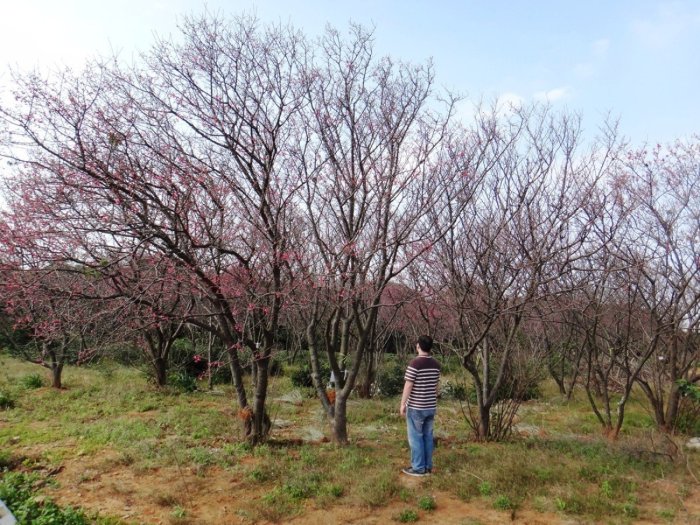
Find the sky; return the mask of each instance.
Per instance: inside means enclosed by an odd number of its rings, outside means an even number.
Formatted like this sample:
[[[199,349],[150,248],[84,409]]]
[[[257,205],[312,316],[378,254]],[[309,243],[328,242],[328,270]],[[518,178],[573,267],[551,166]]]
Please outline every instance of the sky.
[[[377,54],[411,62],[434,61],[437,85],[466,96],[461,110],[465,118],[478,100],[523,103],[547,100],[554,108],[581,114],[586,134],[592,137],[608,116],[619,120],[621,133],[635,145],[671,142],[700,132],[700,0],[661,1],[657,0],[331,0],[3,0],[0,22],[0,91],[12,88],[9,70],[49,70],[65,66],[79,68],[89,57],[110,55],[115,52],[128,61],[149,49],[157,37],[178,38],[178,24],[184,16],[209,12],[223,15],[254,14],[264,23],[289,23],[313,38],[321,35],[327,24],[343,30],[350,21],[374,28]]]

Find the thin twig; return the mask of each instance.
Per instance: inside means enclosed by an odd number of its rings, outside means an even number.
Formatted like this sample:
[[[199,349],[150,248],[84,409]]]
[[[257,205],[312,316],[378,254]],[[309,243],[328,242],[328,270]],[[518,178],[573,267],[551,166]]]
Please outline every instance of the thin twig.
[[[690,457],[689,454],[686,454],[686,466],[688,471],[691,476],[695,481],[698,485],[700,482],[696,476],[695,475],[690,466],[690,460],[689,462]]]

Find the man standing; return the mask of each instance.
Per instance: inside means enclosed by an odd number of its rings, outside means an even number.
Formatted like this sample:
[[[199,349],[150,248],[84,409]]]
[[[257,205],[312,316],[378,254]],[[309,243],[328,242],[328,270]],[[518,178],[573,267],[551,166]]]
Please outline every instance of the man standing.
[[[411,451],[411,466],[401,470],[405,474],[413,476],[424,476],[431,473],[432,469],[433,441],[433,427],[437,404],[437,392],[440,375],[440,365],[431,355],[433,341],[430,336],[423,335],[418,338],[416,346],[417,357],[412,360],[408,366],[404,377],[405,381],[400,407],[400,413],[402,417],[406,417],[408,438]]]

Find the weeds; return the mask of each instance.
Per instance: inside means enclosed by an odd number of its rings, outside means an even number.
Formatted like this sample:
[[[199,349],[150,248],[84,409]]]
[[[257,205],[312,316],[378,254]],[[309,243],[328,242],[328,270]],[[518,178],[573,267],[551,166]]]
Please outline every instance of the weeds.
[[[404,523],[410,523],[418,521],[419,517],[415,511],[411,509],[406,509],[401,512],[395,519],[399,522]]]
[[[29,374],[23,376],[20,380],[20,385],[26,389],[35,389],[40,388],[44,386],[44,380],[41,375],[37,373]]]
[[[216,474],[219,466],[241,483],[237,490],[255,494],[236,512],[250,521],[284,522],[313,508],[324,509],[339,505],[375,509],[399,502],[416,515],[431,511],[430,519],[439,521],[443,505],[438,509],[433,496],[420,494],[423,489],[494,508],[491,512],[515,509],[521,505],[543,512],[559,512],[581,522],[609,520],[614,522],[680,520],[683,502],[696,491],[684,465],[655,453],[643,453],[649,442],[648,416],[632,405],[629,431],[614,444],[580,428],[597,429],[582,401],[562,402],[543,387],[543,400],[525,403],[521,422],[547,429],[547,437],[535,437],[503,443],[469,443],[457,400],[442,398],[436,427],[441,439],[435,453],[436,475],[421,481],[420,489],[403,485],[399,472],[409,453],[405,440],[405,423],[396,413],[396,400],[350,400],[348,410],[351,445],[300,443],[297,437],[309,420],[319,425],[318,400],[304,398],[298,403],[280,403],[276,410],[290,424],[279,431],[283,438],[254,447],[242,439],[230,388],[220,397],[199,390],[183,396],[170,389],[159,390],[145,383],[140,372],[114,365],[105,372],[98,368],[65,369],[70,388],[61,392],[24,386],[32,367],[7,358],[0,382],[0,392],[14,401],[14,409],[0,410],[0,468],[41,469],[72,461],[79,454],[90,463],[76,479],[77,483],[100,484],[98,472],[141,472],[177,466],[178,477]],[[182,499],[189,491],[166,485],[140,490],[130,485],[102,481],[103,489],[125,499],[138,497],[163,512],[161,521],[180,524],[199,522],[192,501]],[[292,389],[290,377],[276,379],[274,395],[284,395]],[[660,495],[651,482],[663,478],[667,493]],[[687,458],[695,472],[700,466],[697,456]],[[33,449],[38,451],[29,459],[25,455]]]
[[[499,495],[494,501],[493,505],[495,509],[502,510],[510,510],[515,508],[515,505],[511,501],[509,497],[504,495]]]
[[[74,509],[70,507],[61,508],[50,499],[37,496],[35,492],[35,485],[38,480],[37,476],[20,473],[8,472],[0,480],[0,500],[4,501],[19,523],[30,523],[34,525],[87,525],[91,522],[83,511]]]
[[[435,500],[432,496],[428,495],[426,496],[422,496],[418,501],[418,507],[423,510],[428,511],[436,510],[437,506]]]
[[[362,479],[358,480],[358,485],[355,491],[360,499],[360,503],[371,508],[379,507],[385,505],[394,496],[398,493],[399,489],[398,481],[395,476],[389,473],[380,473],[375,475],[366,476]]]
[[[278,522],[291,517],[299,513],[302,507],[299,500],[294,498],[280,488],[278,486],[263,496],[259,504],[253,506],[256,514],[262,519],[274,522]]]
[[[0,390],[0,410],[7,410],[15,408],[15,396],[9,392],[4,390]]]

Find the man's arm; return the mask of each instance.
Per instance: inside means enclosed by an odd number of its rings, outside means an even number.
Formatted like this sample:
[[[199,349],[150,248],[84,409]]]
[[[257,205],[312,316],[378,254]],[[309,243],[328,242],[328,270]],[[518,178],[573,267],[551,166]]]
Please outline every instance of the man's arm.
[[[414,383],[413,381],[405,381],[405,383],[401,399],[400,408],[400,415],[405,418],[406,412],[406,405],[413,387]]]

